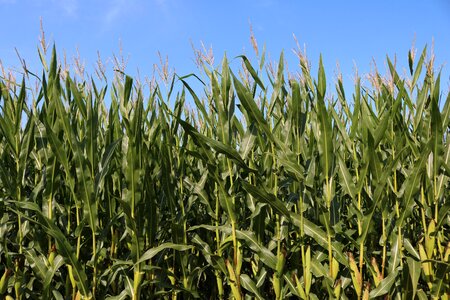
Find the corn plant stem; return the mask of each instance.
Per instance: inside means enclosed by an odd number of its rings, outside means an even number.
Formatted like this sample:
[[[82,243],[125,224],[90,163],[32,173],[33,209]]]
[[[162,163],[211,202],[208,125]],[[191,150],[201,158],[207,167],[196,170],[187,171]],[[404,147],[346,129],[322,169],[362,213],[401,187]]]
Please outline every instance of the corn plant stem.
[[[110,232],[111,236],[111,240],[110,253],[110,257],[113,258],[114,258],[115,254],[116,241],[115,240],[115,231],[114,226],[111,226]]]
[[[326,200],[327,208],[327,216],[328,220],[325,220],[329,224],[326,226],[327,234],[328,253],[329,259],[329,273],[331,277],[333,273],[333,257],[332,246],[331,227],[330,229],[331,223],[329,223],[331,219],[331,199],[327,198],[330,197],[331,193],[331,189],[329,185],[329,178],[327,173],[325,178],[326,182],[327,195],[328,195]]]
[[[276,225],[276,230],[275,234],[277,242],[277,268],[284,263],[281,260],[285,258],[282,258],[283,253],[281,251],[281,242],[282,238],[281,231],[281,223],[280,216],[277,212],[275,215]],[[282,295],[281,294],[281,277],[280,270],[276,270],[275,278],[274,283],[274,291],[275,289],[277,299],[281,299]],[[273,194],[276,198],[278,195],[278,176],[276,172],[272,174],[273,182]],[[271,143],[271,148],[273,164],[273,168],[277,171],[277,162],[275,158],[275,148],[274,143]]]
[[[299,194],[299,203],[300,223],[300,230],[301,248],[301,252],[303,271],[303,276],[305,276],[306,272],[306,267],[305,262],[306,262],[305,258],[305,254],[304,235],[305,237],[304,228],[304,219],[303,212],[304,200],[302,191],[300,189]]]
[[[236,223],[233,219],[232,222],[232,231],[233,249],[234,267],[235,271],[237,288],[240,294],[240,272],[238,258],[239,254],[238,253],[239,249],[237,240],[236,227]],[[227,158],[226,160],[227,162],[230,179],[230,190],[233,190],[234,182],[233,183],[232,168],[231,163],[229,159]],[[235,202],[236,200],[234,195],[233,193],[232,200],[233,206],[235,206]]]
[[[359,270],[361,274],[362,278],[363,276],[363,272],[364,254],[364,241],[361,240],[360,244],[359,265]],[[358,198],[358,209],[362,214],[361,201],[361,194],[359,191],[357,196]],[[358,230],[360,236],[362,233],[362,220],[358,218]]]
[[[224,299],[223,281],[221,275],[219,271],[215,271],[216,280],[218,291],[218,299]]]
[[[402,230],[400,225],[398,228],[398,247],[400,254],[400,265],[403,266],[403,262],[402,255],[403,257],[402,244]],[[398,190],[397,176],[397,172],[395,168],[394,171],[393,178],[394,184],[393,182],[394,189],[394,193],[397,194]],[[397,213],[399,210],[398,211],[399,208],[398,199],[396,196],[396,201]],[[393,159],[395,159],[395,150],[396,149],[392,148]],[[399,214],[396,216],[399,217]]]
[[[301,252],[301,261],[303,272],[303,278],[306,278],[306,275],[309,270],[307,270],[306,261],[305,247],[304,240],[305,235],[304,228],[304,219],[303,210],[304,204],[303,191],[303,187],[299,184],[298,188],[299,198],[298,207],[300,215],[300,236],[301,244],[300,248]],[[295,133],[295,138],[297,149],[296,153],[300,153],[301,149],[300,140],[300,134],[298,130],[296,130]],[[297,164],[300,165],[300,157],[298,154],[297,160]],[[309,299],[309,293],[306,294],[307,299]],[[297,128],[299,127],[297,123]],[[304,289],[305,291],[306,293],[306,289]],[[306,288],[306,283],[305,286]]]
[[[133,287],[132,300],[139,300],[140,298],[140,281],[141,283],[143,273],[140,270],[140,264],[138,264],[135,268],[133,276]]]
[[[16,263],[15,280],[15,285],[14,283],[15,289],[16,299],[22,299],[21,288],[20,290],[21,282],[22,280],[23,282],[22,271],[18,262]],[[20,215],[18,216],[19,244],[19,254],[23,254],[23,234],[22,227],[23,229],[22,223],[22,219]],[[17,190],[18,196],[18,201],[21,201],[21,190],[19,186],[18,186]]]
[[[304,200],[302,194],[300,197],[300,234],[302,242],[301,243],[301,254],[303,274],[303,277],[305,280],[306,276],[306,275],[309,270],[307,270],[306,261],[305,249],[304,240],[304,229],[303,210],[303,204]],[[306,294],[307,299],[309,299],[309,294]],[[306,293],[306,288],[305,290]],[[305,286],[306,287],[306,283]]]
[[[81,236],[80,234],[77,238],[76,254],[76,258],[79,259],[80,257],[81,240]],[[80,218],[80,210],[77,205],[76,210],[76,221],[77,227],[79,226],[81,221]]]
[[[48,199],[48,217],[51,221],[52,219],[52,208],[51,210],[52,205],[52,201],[53,195],[51,194]],[[50,235],[48,237],[48,246],[49,252],[52,246],[52,239]]]
[[[140,298],[140,287],[143,274],[144,273],[140,272],[139,265],[138,263],[137,270],[134,271],[134,273],[133,290],[133,294],[132,300],[139,300]]]
[[[72,215],[70,205],[67,209],[67,218],[68,220],[66,230],[67,235],[69,235],[71,232]],[[71,283],[70,280],[70,275],[66,277],[66,294],[69,294],[69,284]],[[75,295],[75,291],[73,287],[72,289],[72,299],[74,299]],[[69,273],[71,273],[72,272],[71,268],[71,264],[67,266]],[[77,246],[78,244],[78,238],[77,240]],[[52,237],[49,237],[49,241],[50,239]],[[51,251],[50,249],[49,251]],[[76,250],[77,252],[77,249]]]
[[[170,281],[172,285],[176,285],[176,275],[175,273],[177,269],[177,253],[174,251],[172,251],[171,260],[171,266],[169,266],[169,271],[173,274],[168,276]],[[177,226],[174,224],[172,224],[173,232],[172,240],[177,243],[179,240],[178,232],[178,228],[174,228]],[[176,215],[176,210],[174,204],[172,200],[169,200],[170,212],[171,212],[171,216],[175,221]],[[177,297],[177,291],[173,290],[172,293],[172,299],[176,299]]]
[[[421,210],[421,219],[424,232],[425,235],[426,231],[427,225],[426,221],[425,210],[424,208],[426,204],[426,199],[424,189],[422,185],[421,187],[421,205],[422,203]]]
[[[142,278],[142,275],[140,269],[140,264],[137,264],[134,269],[133,292],[132,296],[133,294],[132,300],[139,300],[140,296],[140,282]],[[135,213],[136,206],[135,208],[136,203],[135,194],[136,196],[135,185],[131,183],[131,222],[137,222],[135,221],[135,217],[136,211]],[[134,239],[138,242],[132,246],[136,248],[136,259],[139,259],[140,255],[139,242],[138,232],[133,230],[132,235],[135,235]],[[134,177],[134,172],[131,172],[131,182],[133,182],[134,183],[136,179]]]
[[[223,282],[222,277],[219,271],[215,270],[215,275],[217,284],[218,294],[219,299],[223,299],[224,297]],[[218,228],[220,224],[219,221],[220,214],[220,210],[219,195],[216,195],[215,212],[215,222],[216,228]],[[220,245],[220,235],[219,228],[215,230],[216,238],[216,253],[220,258],[222,255],[222,253]],[[215,183],[215,188],[217,191],[217,183]]]
[[[21,216],[18,216],[18,225],[19,231],[18,229],[19,233],[19,254],[22,254],[23,252],[23,244],[22,246],[23,240],[22,224],[22,220]]]
[[[110,254],[112,260],[114,260],[116,257],[117,250],[118,244],[117,246],[118,236],[118,230],[116,229],[112,226],[112,234],[111,236],[112,238]],[[111,285],[113,292],[117,292],[117,284],[114,280],[112,283],[111,281]]]
[[[19,267],[19,263],[16,259],[15,266],[14,285],[15,296],[16,298],[14,299],[22,299],[21,289],[20,289],[22,278],[22,272]]]
[[[16,189],[16,193],[17,201],[20,202],[22,201],[22,188],[20,172],[20,163],[19,159],[20,153],[20,135],[16,131],[15,138],[15,151],[16,155],[15,159],[16,167],[16,185],[17,183]],[[18,258],[16,260],[16,271],[14,277],[14,284],[16,296],[16,299],[21,299],[22,297],[20,290],[20,283],[23,279],[21,275],[22,271],[20,268]],[[21,217],[19,214],[18,219],[19,243],[19,254],[23,254],[23,226]],[[15,110],[20,108],[14,107]],[[20,118],[16,121],[20,122]]]
[[[233,248],[233,254],[234,266],[236,269],[238,261],[237,252],[237,243],[236,226],[236,222],[234,221],[231,222],[232,228],[232,234]]]
[[[93,229],[92,231],[92,240],[93,258],[93,281],[92,292],[95,300],[97,281],[97,260],[96,241],[96,233]]]
[[[439,203],[438,198],[437,181],[437,170],[434,170],[433,187],[433,191],[434,191],[433,195],[434,195],[433,199],[434,205],[434,221],[437,222],[438,220],[438,215],[439,209],[438,205]]]
[[[20,170],[19,158],[17,156],[16,161],[16,168],[17,176],[16,180],[17,184],[16,189],[16,193],[17,201],[19,202],[23,201],[22,200],[21,179],[19,174]],[[19,254],[23,254],[23,238],[22,221],[21,217],[19,214],[18,219],[19,247]],[[16,148],[20,147],[17,144]],[[18,151],[18,150],[19,149],[15,150]]]
[[[237,289],[241,294],[240,283],[240,271],[238,268],[238,251],[239,251],[238,247],[236,231],[236,227],[235,220],[231,220],[232,230],[233,252],[233,264],[236,280]],[[233,191],[234,182],[233,181],[233,174],[232,172],[233,168],[230,160],[226,157],[226,162],[228,170],[230,181],[230,190]],[[222,142],[228,144],[225,136],[225,132],[222,127],[222,137],[221,135]],[[218,117],[219,124],[223,124],[222,116],[219,112]],[[236,200],[233,192],[232,200],[232,204],[234,208]],[[213,77],[215,76],[211,75],[213,79]]]
[[[329,268],[330,276],[332,276],[333,272],[333,259],[332,244],[331,233],[329,229],[327,231],[328,252],[329,258]],[[330,217],[330,213],[328,213],[328,217]]]
[[[387,252],[386,239],[386,227],[385,225],[386,219],[383,214],[382,219],[382,235],[383,241],[382,260],[382,266],[381,274],[382,278],[384,278],[385,268]]]
[[[81,240],[81,236],[80,234],[77,238],[76,256],[78,260],[80,258]],[[80,210],[77,205],[76,208],[76,219],[77,227],[79,226],[81,221],[80,218]],[[77,298],[76,297],[76,285],[72,287],[73,289],[73,299]],[[70,272],[72,272],[72,266],[69,266]]]
[[[20,268],[20,264],[18,260],[19,258],[16,259],[16,264],[14,280],[15,293],[16,299],[22,299],[21,288],[20,290],[21,282],[22,280],[23,282],[22,271]],[[23,254],[23,234],[22,221],[21,216],[18,216],[18,220],[19,240],[19,254]],[[19,202],[22,201],[21,188],[19,173],[20,172],[18,172],[17,191],[17,199]],[[17,159],[17,170],[19,170],[19,165]]]
[[[362,276],[363,276],[363,272],[364,254],[364,241],[361,241],[360,246],[359,244],[360,249],[359,258],[359,271],[361,275]],[[357,198],[358,211],[362,214],[363,214],[362,209],[361,197],[361,193],[362,192],[358,191]],[[358,229],[358,235],[361,236],[362,232],[362,219],[358,217],[357,223]],[[357,159],[356,153],[355,144],[353,144],[353,158],[356,163]],[[359,170],[356,166],[355,170],[357,183],[360,179],[359,174]]]
[[[54,181],[56,166],[56,157],[54,157],[53,162],[52,170],[51,187],[50,194],[49,196],[47,206],[48,204],[48,218],[51,220],[53,220],[53,205]],[[50,235],[48,237],[48,247],[50,253],[52,246],[52,239]],[[69,224],[71,223],[69,222],[68,222]]]
[[[98,265],[97,256],[97,245],[96,232],[94,228],[91,228],[92,242],[93,263],[93,279],[92,292],[94,299],[96,298],[97,282],[97,267],[98,269],[97,263]],[[91,178],[95,178],[94,163],[91,163]],[[95,161],[93,157],[90,158],[91,162]],[[94,154],[94,150],[92,150],[91,153],[92,157]],[[97,203],[96,201],[94,205],[97,205],[98,201]],[[100,225],[101,227],[101,222]]]
[[[187,244],[187,221],[185,209],[185,206],[182,200],[180,204],[181,208],[181,211],[182,215],[181,215],[183,222],[183,244]],[[182,264],[183,280],[183,287],[186,289],[190,288],[189,287],[188,277],[187,274],[186,267],[183,262]],[[184,196],[183,185],[183,179],[180,179],[180,192],[181,194],[180,199],[184,199],[183,194]],[[180,253],[177,255],[186,255],[181,253]]]

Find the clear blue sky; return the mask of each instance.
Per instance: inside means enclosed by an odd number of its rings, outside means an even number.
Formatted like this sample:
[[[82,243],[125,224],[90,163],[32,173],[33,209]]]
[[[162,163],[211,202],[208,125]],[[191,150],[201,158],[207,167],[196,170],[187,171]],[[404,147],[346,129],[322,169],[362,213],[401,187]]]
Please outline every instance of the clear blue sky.
[[[385,72],[384,58],[387,54],[392,57],[397,54],[399,70],[407,68],[407,53],[414,40],[419,54],[425,44],[431,46],[433,39],[437,65],[444,65],[443,89],[449,88],[450,37],[450,1],[444,0],[417,1],[413,0],[385,1],[342,1],[246,0],[234,1],[128,0],[0,0],[0,14],[2,22],[0,57],[5,67],[20,67],[15,51],[16,47],[32,70],[40,72],[37,48],[40,29],[39,25],[41,16],[48,42],[55,41],[59,53],[65,50],[69,58],[74,57],[77,48],[88,69],[95,65],[98,50],[105,61],[119,51],[119,43],[123,44],[123,54],[129,57],[128,73],[135,74],[138,66],[142,75],[151,75],[154,63],[159,61],[158,52],[169,57],[169,63],[180,76],[196,71],[191,43],[199,48],[202,41],[207,47],[212,46],[218,65],[225,51],[230,59],[244,53],[251,56],[253,52],[250,42],[249,22],[252,26],[260,49],[265,44],[272,61],[277,59],[283,49],[291,72],[298,70],[298,61],[291,50],[297,46],[292,36],[295,34],[300,44],[306,46],[308,56],[315,69],[321,52],[329,76],[334,77],[337,62],[339,62],[345,83],[351,86],[354,64],[358,65],[359,73],[370,71],[372,59],[376,60],[380,72]],[[107,67],[112,69],[112,62]]]

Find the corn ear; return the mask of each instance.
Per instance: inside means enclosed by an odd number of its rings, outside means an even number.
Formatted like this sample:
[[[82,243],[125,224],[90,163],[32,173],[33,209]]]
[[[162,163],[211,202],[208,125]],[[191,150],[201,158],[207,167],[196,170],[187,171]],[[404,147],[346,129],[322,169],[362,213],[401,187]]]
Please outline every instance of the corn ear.
[[[73,289],[76,287],[76,281],[73,274],[73,270],[71,265],[67,265],[67,267],[69,275],[70,282]]]
[[[370,283],[368,282],[367,281],[364,285],[364,290],[362,298],[362,300],[369,300],[370,290]]]
[[[339,279],[335,282],[334,289],[334,296],[336,299],[340,299],[342,291],[342,281],[343,280]]]
[[[311,263],[311,251],[310,246],[308,246],[306,252],[306,264],[304,277],[305,285],[305,292],[308,297],[310,292],[312,282]]]
[[[434,236],[435,230],[435,221],[432,219],[429,224],[427,230],[425,237],[425,248],[427,256],[427,257],[431,259],[433,257],[433,253],[435,249],[435,247],[436,237]]]
[[[238,241],[237,254],[237,261],[236,270],[235,274],[238,279],[240,277],[243,260],[242,253],[241,243],[239,242]]]
[[[339,263],[336,259],[336,258],[333,257],[332,263],[333,265],[332,271],[333,269],[333,274],[331,274],[331,279],[332,277],[333,283],[335,281],[338,275],[339,271]]]
[[[422,268],[424,276],[428,286],[431,290],[432,287],[433,277],[433,270],[432,263],[430,262],[423,262],[429,259],[427,256],[427,254],[422,244],[419,244],[419,252],[420,258],[422,262]]]
[[[375,287],[379,287],[378,286],[383,279],[383,277],[379,269],[378,264],[375,257],[372,257],[371,262],[372,267],[371,271],[374,282],[375,283]]]
[[[351,273],[351,276],[354,287],[357,294],[358,298],[360,298],[362,293],[362,286],[363,282],[362,281],[362,277],[361,273],[360,273],[356,262],[352,253],[348,251],[348,260]]]
[[[12,270],[8,268],[6,268],[0,280],[0,295],[2,295],[6,293],[8,286],[8,280],[10,277],[12,273]]]
[[[226,262],[226,266],[228,271],[229,279],[229,283],[234,299],[239,300],[242,298],[238,284],[237,278],[236,277],[235,272],[232,265],[228,259]]]
[[[56,246],[53,244],[50,251],[48,258],[48,260],[49,266],[53,265],[54,258],[56,257]]]
[[[445,262],[449,262],[450,254],[450,242],[447,243],[449,244],[447,244],[444,256],[444,260]]]
[[[307,297],[304,289],[301,282],[300,281],[297,275],[298,274],[294,274],[294,276],[296,284],[297,291],[301,299],[307,299]]]

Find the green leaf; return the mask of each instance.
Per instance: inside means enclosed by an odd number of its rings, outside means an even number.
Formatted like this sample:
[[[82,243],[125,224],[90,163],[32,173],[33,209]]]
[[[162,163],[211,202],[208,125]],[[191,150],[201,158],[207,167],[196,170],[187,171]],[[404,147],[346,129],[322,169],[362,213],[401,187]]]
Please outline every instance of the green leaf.
[[[257,134],[256,130],[254,126],[251,126],[245,134],[242,139],[239,149],[240,154],[243,159],[247,158],[251,150],[253,149]]]
[[[317,90],[319,98],[318,100],[322,102],[325,97],[326,89],[326,77],[323,65],[322,56],[321,54],[319,60],[318,80]]]
[[[334,123],[338,129],[341,137],[345,145],[348,152],[352,152],[353,150],[353,143],[350,138],[343,123],[340,118],[336,112],[334,108],[331,108],[331,112],[334,122]]]
[[[236,234],[238,239],[245,241],[249,248],[256,253],[259,257],[261,261],[273,270],[276,270],[277,259],[275,255],[267,248],[261,245],[256,236],[254,232],[248,231],[236,230]]]
[[[245,181],[241,181],[240,183],[243,188],[254,197],[263,202],[268,204],[275,210],[280,214],[290,219],[290,213],[283,202],[278,199],[272,194],[270,194],[262,188],[258,188],[252,185]]]
[[[35,121],[33,117],[29,115],[29,118],[24,131],[23,131],[22,135],[19,157],[19,175],[22,180],[22,184],[26,183],[25,182],[27,169],[27,163],[29,163],[29,159],[28,159],[30,155],[33,150],[34,144],[34,135]]]
[[[246,68],[249,72],[252,77],[255,81],[261,88],[263,90],[265,90],[264,84],[262,82],[257,73],[246,56],[245,55],[241,55],[236,57],[241,58],[244,62]]]
[[[412,76],[413,73],[413,55],[412,51],[414,50],[409,50],[408,53],[408,61],[409,69]]]
[[[260,110],[256,104],[254,100],[251,92],[247,90],[247,89],[236,77],[233,73],[231,73],[233,78],[234,85],[238,96],[241,103],[248,115],[251,119],[252,122],[256,122],[258,126],[267,136],[270,141],[275,142],[276,140],[270,129],[268,124]]]
[[[395,283],[398,273],[397,269],[396,271],[391,273],[385,278],[380,282],[379,286],[370,292],[369,296],[372,298],[378,297],[386,294],[390,292],[392,285]]]
[[[450,93],[448,93],[447,96],[445,103],[443,107],[443,111],[442,112],[441,117],[443,124],[443,128],[447,128],[449,126],[450,120]]]
[[[309,236],[315,240],[323,249],[328,249],[327,233],[319,227],[319,226],[304,218],[303,221],[303,225],[305,234]],[[347,265],[347,259],[345,255],[344,257],[343,250],[343,245],[338,241],[334,240],[332,243],[332,248],[334,256],[340,264]],[[291,213],[291,219],[293,222],[293,224],[300,228],[301,224],[300,218],[299,214]]]
[[[438,215],[438,222],[436,226],[436,231],[440,230],[439,229],[449,217],[450,206],[450,202],[446,202],[440,207]]]
[[[419,300],[428,300],[429,298],[425,292],[421,289],[417,291],[417,295]]]
[[[408,238],[404,238],[403,240],[403,244],[405,248],[409,254],[413,255],[416,260],[420,260],[420,256],[418,251],[413,246]]]
[[[28,202],[10,201],[22,209],[34,211],[38,219],[37,221],[19,212],[15,212],[18,214],[46,230],[44,231],[55,239],[58,253],[63,257],[66,263],[72,265],[73,274],[78,288],[83,296],[89,296],[90,293],[87,276],[81,264],[77,258],[74,249],[73,249],[63,233],[54,223],[41,213],[40,208],[34,203]]]
[[[198,245],[198,247],[203,254],[207,262],[217,270],[221,271],[224,275],[228,272],[227,271],[224,259],[221,257],[214,255],[211,250],[209,245],[201,239],[201,237],[197,234],[193,234],[195,235],[191,238],[192,242]]]
[[[14,156],[15,157],[16,157],[20,154],[17,152],[15,139],[16,135],[14,127],[14,122],[8,114],[5,107],[6,105],[5,101],[10,101],[5,99],[4,101],[3,110],[3,116],[0,115],[0,131],[3,135],[5,137],[6,141],[10,148]],[[6,88],[0,81],[0,88],[6,90]]]
[[[83,99],[82,92],[81,93],[78,87],[73,80],[69,77],[67,77],[67,80],[70,87],[70,90],[73,95],[75,101],[77,105],[78,110],[81,114],[85,120],[88,119],[86,105],[85,99]]]
[[[442,155],[443,131],[441,116],[439,109],[438,102],[439,94],[432,96],[431,103],[431,139],[433,158],[433,178],[435,179],[437,178],[442,160],[441,157]],[[439,92],[439,81],[440,75],[439,73],[435,89],[435,91]],[[438,198],[434,194],[434,199]]]
[[[236,237],[240,240],[244,242],[250,249],[260,257],[262,263],[263,263],[269,267],[273,270],[277,269],[276,268],[277,259],[275,255],[267,248],[262,245],[258,240],[254,232],[240,230],[236,230]],[[193,226],[188,230],[191,231],[201,228],[209,230],[214,232],[218,230],[227,234],[231,234],[231,226],[224,226],[202,225],[196,225],[198,226]]]
[[[435,279],[433,282],[432,288],[432,292],[433,298],[437,299],[442,296],[445,295],[446,292],[450,286],[449,281],[448,283],[448,278],[450,270],[450,264],[446,263],[439,263],[435,274]]]
[[[353,199],[355,198],[356,194],[356,187],[353,181],[353,179],[348,170],[346,166],[344,161],[340,155],[338,155],[338,163],[339,167],[340,183],[346,193]]]
[[[247,274],[241,274],[240,277],[240,281],[242,285],[243,288],[249,291],[258,299],[265,299],[260,293],[256,285]]]
[[[289,274],[283,274],[283,278],[286,283],[288,287],[290,292],[294,295],[301,298],[302,299],[304,299],[304,297],[300,297],[300,295],[297,289],[297,287],[294,283],[293,279],[292,278],[287,275]],[[300,284],[299,288],[302,289],[302,287]],[[304,294],[304,291],[303,292]]]
[[[47,273],[44,281],[43,284],[44,289],[44,293],[47,293],[52,287],[52,282],[53,278],[60,267],[62,267],[64,263],[64,260],[62,256],[61,255],[57,255],[54,259],[53,264]]]
[[[325,179],[331,178],[331,173],[333,161],[333,153],[332,134],[331,119],[328,114],[323,98],[318,98],[317,105],[317,114],[319,119],[320,125],[320,137],[318,142],[320,157]]]
[[[412,285],[413,291],[413,295],[412,297],[414,298],[417,292],[418,283],[420,278],[421,268],[421,264],[420,260],[418,261],[410,257],[406,257],[406,260],[408,265],[408,269]]]
[[[413,209],[414,204],[413,197],[419,189],[420,185],[419,183],[423,173],[425,165],[428,159],[428,155],[430,152],[430,147],[426,147],[426,150],[422,154],[421,158],[415,163],[414,168],[410,172],[402,187],[402,190],[404,187],[404,200],[402,201],[404,204],[402,211],[400,212],[400,216],[396,223],[397,227],[401,228],[405,219],[410,215]]]
[[[34,272],[39,278],[42,282],[45,278],[48,271],[48,268],[46,264],[47,263],[46,258],[42,255],[38,255],[34,249],[24,249],[24,253],[27,260]]]
[[[96,196],[100,193],[99,189],[102,184],[104,180],[106,175],[107,175],[111,168],[110,164],[112,160],[113,156],[114,153],[117,148],[122,140],[121,138],[108,145],[106,149],[102,159],[100,171],[96,176],[95,181],[95,191]]]
[[[232,198],[226,191],[224,185],[223,187],[223,183],[218,180],[215,180],[218,182],[219,194],[219,201],[223,208],[227,213],[229,217],[231,222],[235,223],[237,222],[237,218],[235,210],[235,205]]]
[[[129,102],[132,90],[133,80],[129,75],[125,76],[124,94],[123,99],[124,106],[126,106],[128,103]]]
[[[305,179],[303,167],[299,164],[298,163],[294,153],[289,152],[291,153],[284,153],[277,157],[277,159],[282,166],[289,172],[295,175],[295,177],[298,182],[301,182]]]
[[[391,235],[390,248],[391,252],[389,260],[388,268],[388,272],[390,273],[394,273],[400,263],[401,251],[400,246],[401,248],[401,241],[396,232],[394,230]]]
[[[178,120],[180,124],[188,134],[192,136],[196,142],[202,145],[208,145],[216,151],[225,155],[236,162],[240,166],[245,169],[251,170],[244,161],[238,152],[234,149],[227,145],[201,134],[192,126],[186,122],[182,120]]]
[[[211,124],[210,116],[209,115],[206,111],[204,105],[195,92],[192,88],[186,81],[185,79],[191,76],[195,77],[196,78],[204,85],[206,84],[196,75],[194,74],[190,74],[179,78],[183,84],[188,90],[194,100],[194,102],[197,108],[202,114],[203,119],[208,123],[206,124]]]
[[[416,86],[417,81],[420,75],[422,70],[422,66],[424,65],[424,61],[426,54],[427,47],[425,45],[424,49],[423,49],[415,70],[411,84],[411,86]]]
[[[160,245],[156,247],[151,248],[144,252],[134,265],[135,267],[139,264],[146,261],[151,259],[162,251],[164,250],[171,249],[179,251],[185,251],[195,248],[191,245],[188,245],[176,244],[169,242]]]

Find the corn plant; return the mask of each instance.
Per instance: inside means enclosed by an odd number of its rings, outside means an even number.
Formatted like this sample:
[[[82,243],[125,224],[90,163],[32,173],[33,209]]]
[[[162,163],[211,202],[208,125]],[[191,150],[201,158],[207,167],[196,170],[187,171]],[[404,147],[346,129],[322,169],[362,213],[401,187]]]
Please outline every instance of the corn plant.
[[[41,77],[26,71],[22,81],[1,77],[0,85],[0,295],[6,299],[229,299],[325,299],[450,299],[450,202],[450,94],[441,90],[441,73],[435,70],[425,48],[416,62],[413,51],[408,54],[409,76],[401,78],[392,62],[387,58],[388,77],[373,73],[371,86],[365,87],[357,77],[353,91],[346,91],[341,77],[337,78],[334,92],[330,92],[321,57],[316,78],[311,74],[309,62],[301,55],[297,78],[286,72],[283,53],[276,68],[265,63],[265,52],[254,65],[245,55],[234,59],[242,62],[242,70],[232,69],[226,56],[217,67],[201,61],[202,75],[174,76],[167,78],[166,89],[154,84],[147,91],[132,78],[118,71],[109,87],[93,79],[84,80],[63,71],[54,47],[50,59],[40,49],[39,54],[44,68]],[[31,93],[31,78],[38,80],[38,93]]]

